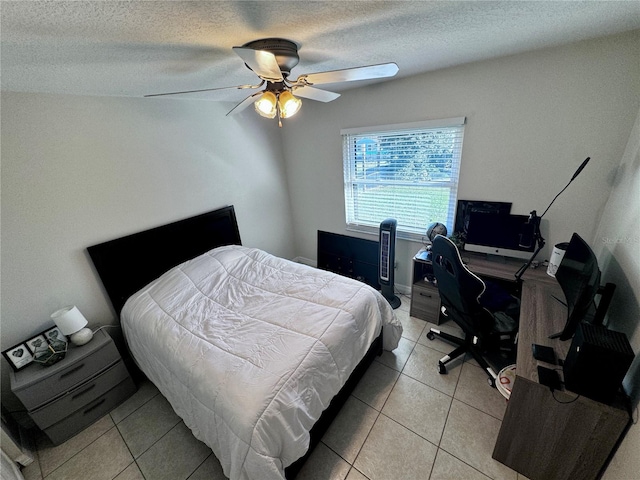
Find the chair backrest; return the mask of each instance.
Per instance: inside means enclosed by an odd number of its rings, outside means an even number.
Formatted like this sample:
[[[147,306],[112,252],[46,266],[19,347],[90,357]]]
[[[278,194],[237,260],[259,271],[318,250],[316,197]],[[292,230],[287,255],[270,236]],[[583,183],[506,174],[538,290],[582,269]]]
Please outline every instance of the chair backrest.
[[[493,322],[491,314],[480,305],[479,298],[486,288],[484,283],[481,279],[466,268],[462,261],[456,245],[446,237],[439,235],[432,241],[432,257],[433,271],[436,278],[442,305],[446,308],[448,315],[468,333],[479,336],[491,329]]]

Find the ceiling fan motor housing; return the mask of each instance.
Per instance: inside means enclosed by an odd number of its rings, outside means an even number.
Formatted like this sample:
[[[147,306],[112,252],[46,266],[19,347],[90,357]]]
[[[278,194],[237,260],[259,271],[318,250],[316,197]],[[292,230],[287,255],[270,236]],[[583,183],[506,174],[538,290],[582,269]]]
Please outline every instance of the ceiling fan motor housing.
[[[266,38],[248,42],[242,46],[256,50],[262,50],[272,53],[276,58],[277,63],[285,79],[290,73],[291,69],[295,67],[299,62],[298,45],[294,42],[285,39],[277,38]]]

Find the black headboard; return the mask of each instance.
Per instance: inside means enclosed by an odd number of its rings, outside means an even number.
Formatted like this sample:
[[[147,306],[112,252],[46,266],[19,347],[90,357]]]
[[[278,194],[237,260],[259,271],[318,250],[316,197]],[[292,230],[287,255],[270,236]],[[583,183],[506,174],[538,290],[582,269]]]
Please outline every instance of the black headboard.
[[[241,245],[240,236],[233,205],[220,209],[89,247],[87,249],[118,316],[124,304],[130,296],[167,271],[177,265],[219,246],[236,244]]]

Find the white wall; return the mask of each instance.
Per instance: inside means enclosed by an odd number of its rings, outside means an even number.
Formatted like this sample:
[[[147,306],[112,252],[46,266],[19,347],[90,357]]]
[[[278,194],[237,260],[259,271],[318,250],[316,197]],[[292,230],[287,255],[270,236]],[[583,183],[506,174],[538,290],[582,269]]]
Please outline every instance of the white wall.
[[[612,193],[607,203],[596,235],[592,242],[603,274],[603,282],[611,282],[616,284],[616,291],[608,316],[609,328],[623,332],[627,335],[635,353],[640,353],[640,111],[639,111],[628,143],[618,169]],[[640,470],[640,426],[636,424],[632,426],[602,479],[606,480],[614,480],[637,477]],[[623,383],[626,391],[631,394],[633,405],[637,407],[640,402],[640,355],[637,355],[633,364]]]
[[[318,229],[345,234],[342,158],[341,128],[398,123],[459,116],[467,116],[458,198],[513,202],[512,213],[527,214],[535,208],[540,215],[555,195],[569,180],[580,163],[589,155],[593,159],[581,175],[556,202],[543,219],[543,233],[549,246],[569,239],[575,230],[586,238],[592,238],[605,204],[639,104],[640,76],[640,33],[627,34],[452,68],[343,93],[342,97],[328,105],[305,101],[300,115],[285,124],[284,147],[292,204],[297,252],[302,257],[316,259],[316,233]],[[421,245],[399,240],[396,255],[398,266],[396,284],[410,285],[411,258]],[[546,247],[538,259],[545,259],[551,249]]]
[[[295,252],[290,237],[292,225],[279,130],[275,122],[267,122],[250,112],[239,117],[225,117],[228,105],[187,100],[118,98],[2,93],[1,261],[2,266],[1,315],[2,350],[6,349],[51,325],[50,313],[66,304],[76,304],[93,326],[116,322],[85,249],[90,245],[231,204],[235,206],[242,240],[245,245],[256,246],[283,257],[292,258]],[[6,366],[3,360],[3,377],[6,385]]]

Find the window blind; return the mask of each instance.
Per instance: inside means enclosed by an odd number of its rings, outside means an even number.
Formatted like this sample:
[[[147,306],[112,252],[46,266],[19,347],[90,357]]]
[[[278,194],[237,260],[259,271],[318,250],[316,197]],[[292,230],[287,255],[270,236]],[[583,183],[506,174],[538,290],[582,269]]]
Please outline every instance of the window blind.
[[[391,126],[343,130],[344,185],[347,229],[376,233],[381,222],[387,218],[396,218],[398,237],[421,241],[428,225],[434,222],[443,222],[451,233],[454,221],[465,118],[452,119]]]

